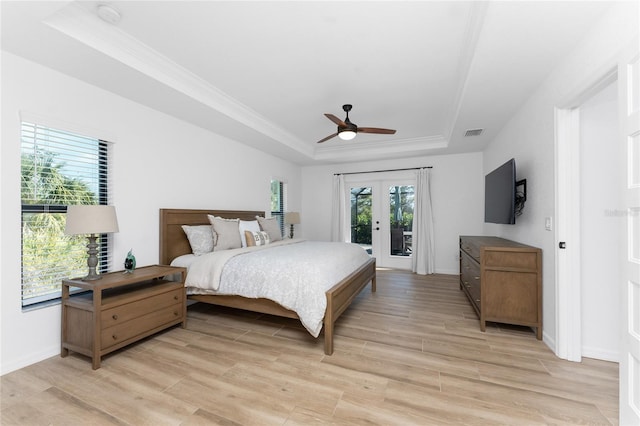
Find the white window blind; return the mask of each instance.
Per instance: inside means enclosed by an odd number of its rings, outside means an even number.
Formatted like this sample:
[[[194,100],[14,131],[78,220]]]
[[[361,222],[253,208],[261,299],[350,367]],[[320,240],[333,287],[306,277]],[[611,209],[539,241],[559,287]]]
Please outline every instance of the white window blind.
[[[64,236],[67,206],[81,204],[109,204],[109,143],[93,138],[28,122],[21,122],[21,188],[22,212],[22,307],[51,300],[60,297],[61,279],[83,276],[88,272],[86,241],[85,236]],[[99,258],[98,271],[103,272],[109,271],[112,258],[108,235],[102,235],[99,239]]]

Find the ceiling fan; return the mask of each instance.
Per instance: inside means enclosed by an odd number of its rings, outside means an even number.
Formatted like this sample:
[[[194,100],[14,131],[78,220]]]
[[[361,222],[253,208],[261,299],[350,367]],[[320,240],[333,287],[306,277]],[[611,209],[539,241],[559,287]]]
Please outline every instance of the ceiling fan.
[[[349,104],[345,104],[342,108],[346,113],[346,117],[344,121],[341,120],[332,114],[326,114],[324,115],[338,126],[337,132],[318,141],[318,143],[322,143],[338,135],[342,140],[352,140],[356,135],[356,133],[392,134],[395,134],[396,130],[380,128],[366,127],[359,127],[349,120],[349,112],[353,106]]]

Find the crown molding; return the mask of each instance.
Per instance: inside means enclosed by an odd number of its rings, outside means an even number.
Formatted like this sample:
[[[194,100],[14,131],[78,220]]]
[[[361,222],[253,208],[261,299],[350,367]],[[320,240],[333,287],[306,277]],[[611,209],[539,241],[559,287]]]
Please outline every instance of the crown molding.
[[[389,139],[372,142],[361,142],[345,141],[337,145],[317,147],[313,159],[320,161],[330,161],[361,160],[375,157],[384,158],[404,157],[408,155],[427,155],[433,150],[447,148],[450,143],[441,135],[402,139]]]

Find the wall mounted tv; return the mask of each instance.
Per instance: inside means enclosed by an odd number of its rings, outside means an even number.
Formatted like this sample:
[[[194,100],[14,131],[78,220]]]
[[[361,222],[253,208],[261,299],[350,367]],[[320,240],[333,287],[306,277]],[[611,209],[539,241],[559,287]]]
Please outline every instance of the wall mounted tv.
[[[485,222],[489,223],[506,224],[515,224],[516,219],[522,212],[526,198],[526,180],[516,181],[516,166],[515,159],[511,159],[485,176]],[[517,188],[523,186],[523,191],[518,191]]]

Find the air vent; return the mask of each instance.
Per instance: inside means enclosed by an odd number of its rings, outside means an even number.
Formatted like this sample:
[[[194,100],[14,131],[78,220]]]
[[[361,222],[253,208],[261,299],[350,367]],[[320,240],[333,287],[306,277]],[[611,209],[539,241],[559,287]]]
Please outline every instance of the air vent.
[[[469,129],[468,131],[467,129],[464,136],[467,137],[474,136],[478,136],[482,133],[484,129]]]

